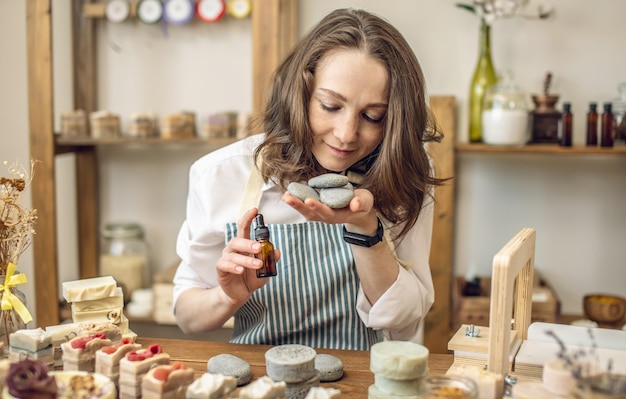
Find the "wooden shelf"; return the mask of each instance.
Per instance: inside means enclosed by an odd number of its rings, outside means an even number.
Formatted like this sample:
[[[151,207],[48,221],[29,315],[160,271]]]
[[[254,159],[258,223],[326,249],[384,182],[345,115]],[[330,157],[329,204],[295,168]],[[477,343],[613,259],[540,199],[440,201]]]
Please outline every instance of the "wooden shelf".
[[[83,146],[87,147],[96,146],[127,146],[136,144],[141,145],[156,145],[161,146],[174,145],[199,146],[220,147],[234,142],[238,139],[233,137],[217,138],[180,138],[174,139],[152,138],[116,137],[97,139],[89,137],[67,137],[57,136],[55,140],[56,145],[60,147],[68,146],[73,147],[79,147]]]
[[[605,147],[592,147],[582,146],[562,147],[557,144],[531,144],[523,146],[502,146],[483,144],[456,143],[455,147],[456,153],[483,153],[506,154],[544,154],[567,155],[605,155],[626,156],[626,146]]]

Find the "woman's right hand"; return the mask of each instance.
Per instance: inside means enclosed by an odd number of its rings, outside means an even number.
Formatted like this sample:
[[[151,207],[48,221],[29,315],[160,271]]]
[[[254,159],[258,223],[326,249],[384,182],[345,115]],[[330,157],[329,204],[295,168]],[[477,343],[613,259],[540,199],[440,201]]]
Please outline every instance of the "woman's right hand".
[[[224,249],[221,256],[216,265],[218,281],[224,293],[233,304],[240,306],[244,304],[250,297],[254,291],[267,284],[268,278],[256,278],[256,271],[263,266],[263,261],[253,256],[261,251],[261,245],[257,242],[250,239],[251,224],[258,212],[255,207],[244,214],[237,223],[237,236],[232,238]],[[280,251],[275,250],[275,258],[277,262],[280,257]]]

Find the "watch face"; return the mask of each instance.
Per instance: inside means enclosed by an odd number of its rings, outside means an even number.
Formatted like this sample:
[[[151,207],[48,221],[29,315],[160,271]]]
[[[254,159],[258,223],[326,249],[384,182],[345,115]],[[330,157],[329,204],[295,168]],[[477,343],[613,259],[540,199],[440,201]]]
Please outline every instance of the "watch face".
[[[181,25],[189,23],[193,19],[194,13],[194,5],[193,0],[165,0],[164,7],[164,19],[169,23],[175,25]]]
[[[127,0],[110,0],[107,4],[105,10],[105,15],[108,21],[117,23],[122,22],[128,18],[130,14],[130,5]]]
[[[163,15],[163,6],[161,0],[140,0],[137,6],[137,16],[140,21],[147,24],[152,24],[160,21]]]

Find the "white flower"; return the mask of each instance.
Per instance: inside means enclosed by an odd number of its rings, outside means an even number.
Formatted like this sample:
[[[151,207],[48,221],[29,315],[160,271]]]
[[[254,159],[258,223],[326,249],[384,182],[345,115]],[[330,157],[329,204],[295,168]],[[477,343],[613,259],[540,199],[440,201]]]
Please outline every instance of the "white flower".
[[[538,19],[545,19],[551,16],[554,10],[551,4],[547,1],[541,1],[533,7],[531,7],[531,0],[473,0],[471,4],[465,3],[456,3],[458,7],[468,10],[476,14],[487,24],[492,24],[496,19],[511,18],[517,16],[525,18]],[[535,12],[529,12],[528,9],[537,7]]]

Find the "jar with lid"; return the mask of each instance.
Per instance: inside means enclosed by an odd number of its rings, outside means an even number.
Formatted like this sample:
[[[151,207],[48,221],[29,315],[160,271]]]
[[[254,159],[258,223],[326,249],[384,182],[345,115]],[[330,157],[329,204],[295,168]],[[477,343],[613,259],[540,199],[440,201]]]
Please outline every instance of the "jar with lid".
[[[530,137],[530,106],[527,94],[514,83],[511,72],[506,72],[497,84],[487,89],[485,96],[482,116],[483,140],[486,144],[497,145],[512,145],[521,146],[527,143]]]
[[[614,135],[614,142],[622,144],[626,143],[626,82],[623,82],[618,85],[618,89],[619,95],[612,100],[612,108],[614,128],[613,127]]]
[[[133,291],[145,287],[149,280],[148,249],[144,236],[144,231],[141,225],[133,222],[113,222],[105,225],[102,231],[102,241],[100,253],[100,275],[111,275],[123,289],[124,297],[129,299]]]

